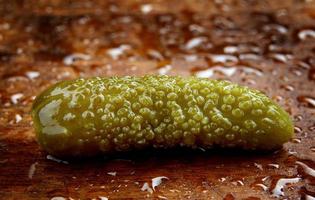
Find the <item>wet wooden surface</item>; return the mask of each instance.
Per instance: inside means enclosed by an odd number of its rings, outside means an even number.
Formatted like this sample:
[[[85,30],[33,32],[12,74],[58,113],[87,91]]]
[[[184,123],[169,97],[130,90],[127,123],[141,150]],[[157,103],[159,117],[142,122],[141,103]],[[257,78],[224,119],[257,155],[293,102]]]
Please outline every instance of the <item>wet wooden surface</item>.
[[[275,198],[290,199],[311,199],[315,197],[315,180],[314,176],[315,156],[315,2],[298,0],[275,1],[271,0],[238,0],[196,1],[191,0],[127,1],[75,1],[51,0],[47,1],[17,0],[13,1],[0,0],[0,199],[72,199],[167,199],[271,199]],[[296,137],[281,150],[268,154],[215,150],[206,151],[198,150],[146,151],[121,155],[114,158],[98,158],[75,161],[56,161],[40,149],[35,140],[29,113],[33,98],[47,87],[57,81],[79,77],[123,75],[141,75],[154,73],[188,76],[194,75],[216,79],[226,79],[261,90],[284,107],[294,118]],[[168,177],[151,192],[153,178],[161,176]],[[150,189],[143,191],[141,189],[146,182]]]

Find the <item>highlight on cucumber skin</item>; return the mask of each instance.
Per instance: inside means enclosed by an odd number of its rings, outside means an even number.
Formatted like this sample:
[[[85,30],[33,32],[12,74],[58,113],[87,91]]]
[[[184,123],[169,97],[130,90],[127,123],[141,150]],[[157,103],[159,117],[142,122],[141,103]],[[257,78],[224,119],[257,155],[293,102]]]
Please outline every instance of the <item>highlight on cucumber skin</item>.
[[[148,147],[161,148],[168,148],[179,146],[210,148],[214,146],[227,147],[235,147],[254,150],[271,150],[281,148],[283,143],[287,142],[293,135],[293,125],[289,115],[279,106],[259,91],[228,82],[192,77],[185,78],[181,77],[148,75],[141,77],[122,77],[79,79],[60,82],[46,90],[36,98],[32,110],[32,115],[37,138],[40,145],[49,153],[56,156],[85,156],[112,153],[118,151],[124,151]]]

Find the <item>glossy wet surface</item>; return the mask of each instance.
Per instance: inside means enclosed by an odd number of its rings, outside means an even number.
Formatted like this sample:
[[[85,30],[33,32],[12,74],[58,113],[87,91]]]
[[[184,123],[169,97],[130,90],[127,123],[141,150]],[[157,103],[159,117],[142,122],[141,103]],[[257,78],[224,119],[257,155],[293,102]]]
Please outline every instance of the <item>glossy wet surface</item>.
[[[57,1],[9,1],[0,1],[0,180],[0,197],[6,199],[50,199],[54,197],[62,197],[66,199],[119,199],[124,198],[179,199],[270,199],[274,198],[311,199],[315,197],[315,91],[315,1],[309,1],[233,1],[212,1],[216,3],[175,0],[149,4],[143,1],[118,1],[114,3],[99,1]],[[36,142],[29,112],[34,97],[54,82],[79,77],[125,75],[140,75],[153,73],[188,76],[193,75],[215,79],[225,79],[261,90],[285,108],[294,117],[296,137],[284,146],[283,150],[269,154],[262,154],[231,151],[175,150],[170,151],[132,153],[111,158],[97,158],[80,161],[65,161],[56,159],[42,152]]]

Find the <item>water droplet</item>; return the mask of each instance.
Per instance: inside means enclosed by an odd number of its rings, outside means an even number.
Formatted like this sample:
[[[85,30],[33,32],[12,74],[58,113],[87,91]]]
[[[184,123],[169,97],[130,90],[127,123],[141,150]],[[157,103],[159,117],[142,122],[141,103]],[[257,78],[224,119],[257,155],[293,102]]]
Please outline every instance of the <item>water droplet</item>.
[[[205,32],[205,29],[201,26],[197,24],[192,24],[190,25],[189,26],[189,30],[192,32],[202,33]]]
[[[218,179],[220,182],[225,182],[226,180],[226,178],[222,177]]]
[[[28,78],[32,80],[35,79],[40,76],[40,73],[36,71],[29,71],[24,74],[28,77]]]
[[[301,139],[295,138],[291,141],[294,143],[301,143]]]
[[[263,72],[258,69],[251,67],[239,66],[237,67],[246,73],[249,74],[255,74],[257,76],[263,76]]]
[[[161,199],[168,200],[168,198],[164,196],[160,195],[158,195],[158,199]],[[204,191],[203,190],[203,192],[204,192]],[[207,192],[207,191],[206,190],[206,192]]]
[[[217,63],[236,63],[238,62],[238,58],[236,57],[235,56],[222,54],[223,55],[211,55],[210,57],[212,61],[212,62]]]
[[[314,177],[315,177],[315,170],[310,167],[304,163],[299,161],[296,161],[296,164],[300,165],[303,169],[306,174],[311,176]]]
[[[187,62],[194,62],[198,60],[198,56],[196,55],[185,55],[185,57],[184,57]]]
[[[272,31],[277,31],[277,32],[282,34],[286,34],[288,30],[287,29],[285,26],[278,24],[266,24],[268,25],[263,26],[263,30],[267,32]]]
[[[268,164],[268,166],[278,169],[279,169],[279,164],[270,163],[272,164]]]
[[[294,91],[294,87],[290,85],[281,85],[281,88],[285,89],[287,91]]]
[[[140,7],[142,8],[140,8],[142,13],[147,14],[151,12],[153,10],[153,6],[149,4],[145,4]]]
[[[299,126],[294,126],[294,132],[297,133],[302,133],[303,132],[302,128],[298,127]]]
[[[141,190],[142,191],[146,191],[152,194],[153,192],[152,188],[151,188],[147,182],[145,182],[142,187]]]
[[[275,197],[285,196],[284,195],[283,188],[288,184],[292,184],[297,183],[302,179],[300,178],[282,178],[278,180],[275,187],[272,191],[272,195]]]
[[[278,102],[281,102],[283,99],[283,97],[279,95],[277,95],[271,98]]]
[[[195,37],[197,38],[193,38],[188,41],[187,42],[185,46],[186,51],[187,50],[190,50],[199,46],[206,41],[207,41],[207,38],[205,37]]]
[[[224,47],[224,53],[231,54],[233,54],[238,53],[239,49],[237,46],[228,46]]]
[[[293,69],[292,72],[293,74],[297,76],[301,76],[302,74],[302,72],[301,71],[297,69]]]
[[[91,56],[86,54],[78,53],[74,53],[69,55],[65,57],[64,56],[63,63],[66,65],[72,65],[75,61],[80,60],[90,60],[91,58]]]
[[[260,170],[263,171],[263,168],[261,164],[255,163],[254,162],[254,166]]]
[[[309,108],[315,108],[315,98],[308,96],[298,96],[297,99],[300,103],[303,103],[301,104]]]
[[[301,115],[298,115],[294,116],[294,121],[297,122],[301,121],[303,118],[303,116]]]
[[[153,49],[149,49],[148,51],[147,49],[147,55],[154,59],[159,60],[160,61],[164,59],[163,55],[158,51]]]
[[[116,60],[122,55],[123,55],[126,50],[130,50],[131,48],[131,46],[129,45],[124,44],[122,45],[121,45],[115,48],[111,48],[107,50],[107,54],[113,59]]]
[[[160,177],[156,177],[152,179],[152,188],[155,192],[155,187],[159,186],[162,182],[163,179],[167,179],[168,181],[169,178],[165,176],[158,176]]]
[[[288,54],[273,53],[275,54],[271,54],[270,57],[277,61],[284,63],[288,62],[291,58],[292,60],[292,55]]]
[[[233,185],[238,186],[236,185],[243,186],[244,186],[244,182],[240,180],[236,180],[238,181],[231,182]]]
[[[260,60],[261,58],[261,56],[254,54],[249,53],[247,54],[243,54],[239,55],[240,60]]]
[[[271,44],[268,46],[268,50],[272,52],[279,52],[283,51],[283,47],[279,45]]]
[[[9,30],[11,26],[9,23],[5,22],[1,24],[0,25],[0,30]]]
[[[15,114],[15,123],[19,123],[22,119],[22,116],[19,114]]]
[[[288,153],[287,151],[288,155],[296,155],[297,153],[298,152],[291,150],[293,149],[288,149]]]
[[[261,187],[264,191],[268,191],[268,187],[266,185],[262,184],[257,184],[255,185]]]
[[[270,176],[267,176],[261,179],[263,182],[264,182],[269,179],[270,179]]]
[[[236,72],[236,68],[234,67],[227,67],[219,66],[216,66],[212,67],[208,69],[200,71],[195,74],[198,77],[204,78],[208,78],[212,77],[215,72],[220,72],[227,76],[231,76]]]
[[[58,163],[69,164],[69,162],[67,161],[56,158],[50,155],[48,155],[45,157],[49,160],[50,160],[54,161]]]
[[[305,194],[307,195],[305,195],[305,200],[315,200],[315,197],[310,195]]]
[[[297,66],[298,64],[298,67],[302,69],[307,70],[311,68],[309,64],[302,61],[298,61]]]
[[[13,104],[17,104],[19,101],[24,95],[22,93],[18,93],[11,96],[11,101]]]
[[[315,38],[315,31],[311,29],[307,29],[303,30],[298,33],[298,37],[300,40],[304,40],[310,38]]]
[[[38,165],[38,162],[36,162],[32,164],[29,169],[28,174],[28,178],[31,179],[33,178],[36,168],[36,165]]]
[[[107,174],[111,176],[116,176],[117,174],[117,172],[108,172]]]
[[[79,17],[78,22],[81,26],[82,25],[86,24],[91,18],[86,16],[84,16],[80,18]]]
[[[172,66],[171,65],[167,65],[158,69],[158,73],[161,75],[166,75],[172,68]]]
[[[66,198],[65,197],[55,196],[57,197],[52,197],[51,200],[66,200]]]
[[[216,27],[219,27],[223,29],[228,28],[235,28],[235,24],[234,21],[233,21],[230,19],[221,15],[221,16],[218,15],[215,17],[213,22]]]

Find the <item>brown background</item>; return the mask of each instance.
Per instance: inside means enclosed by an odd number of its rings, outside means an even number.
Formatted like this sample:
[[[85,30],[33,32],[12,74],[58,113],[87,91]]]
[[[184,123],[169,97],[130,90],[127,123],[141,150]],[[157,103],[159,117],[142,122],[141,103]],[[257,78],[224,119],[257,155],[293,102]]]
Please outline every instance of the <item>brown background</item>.
[[[300,161],[314,169],[315,165],[315,91],[315,2],[311,0],[304,1],[300,0],[218,0],[214,1],[172,0],[139,1],[125,0],[110,1],[34,0],[0,0],[0,199],[49,199],[53,197],[60,197],[76,199],[97,199],[101,196],[111,199],[164,199],[271,199],[272,192],[279,178],[302,178],[298,183],[286,185],[284,189],[285,198],[294,199],[306,199],[307,195],[315,196],[315,178],[309,175],[296,161]],[[79,77],[123,75],[139,75],[165,72],[171,75],[177,74],[184,76],[199,74],[207,70],[213,74],[210,78],[225,79],[259,89],[283,106],[294,118],[296,138],[285,145],[283,149],[271,154],[260,154],[244,152],[210,150],[206,152],[199,150],[146,151],[117,156],[116,158],[100,158],[77,161],[69,161],[69,164],[59,163],[46,159],[46,155],[36,143],[29,113],[32,101],[36,95],[57,81]],[[170,180],[165,180],[158,186],[153,194],[141,190],[142,185],[157,176],[167,176]],[[129,46],[116,60],[107,53],[112,48],[116,48],[123,44]],[[76,53],[85,54],[68,65],[63,61]],[[193,48],[189,48],[193,41],[202,42]],[[268,188],[265,192],[258,184],[263,184]],[[153,8],[147,13],[143,12],[143,8]],[[117,172],[116,176],[107,175],[108,172]],[[279,168],[274,167],[268,164],[278,164]]]

